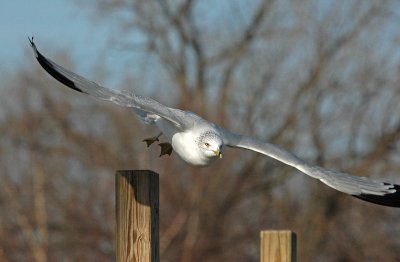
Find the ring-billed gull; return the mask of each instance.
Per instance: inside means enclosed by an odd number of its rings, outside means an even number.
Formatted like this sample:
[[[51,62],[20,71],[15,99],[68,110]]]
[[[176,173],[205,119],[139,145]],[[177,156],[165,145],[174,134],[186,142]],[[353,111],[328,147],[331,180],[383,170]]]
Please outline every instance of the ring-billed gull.
[[[347,174],[308,164],[297,156],[279,147],[265,142],[255,138],[234,133],[202,118],[193,112],[167,107],[152,99],[131,93],[120,92],[105,88],[83,77],[76,74],[48,59],[37,50],[33,38],[29,40],[39,64],[51,75],[60,82],[72,89],[99,99],[110,101],[122,106],[133,108],[135,113],[148,124],[156,125],[162,131],[158,135],[144,140],[149,146],[163,134],[169,143],[160,143],[161,149],[161,155],[171,153],[173,149],[182,159],[190,164],[198,166],[208,166],[217,159],[222,157],[222,151],[227,147],[248,149],[271,157],[293,167],[306,174],[341,192],[354,196],[363,200],[381,205],[396,207],[400,207],[400,186],[395,184],[385,182],[375,181],[365,177],[352,176]]]

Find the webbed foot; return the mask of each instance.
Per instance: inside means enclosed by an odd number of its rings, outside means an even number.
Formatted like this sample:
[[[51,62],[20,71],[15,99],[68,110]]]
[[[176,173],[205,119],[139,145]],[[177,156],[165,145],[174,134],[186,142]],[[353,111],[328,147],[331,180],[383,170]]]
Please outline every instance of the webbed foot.
[[[171,155],[171,154],[173,150],[172,145],[169,143],[159,143],[160,148],[161,146],[161,151],[159,157],[163,156],[164,155]]]
[[[161,133],[156,136],[148,138],[142,140],[142,142],[145,142],[148,148],[151,144],[152,144],[157,141],[158,143],[159,139],[158,138],[163,134]]]

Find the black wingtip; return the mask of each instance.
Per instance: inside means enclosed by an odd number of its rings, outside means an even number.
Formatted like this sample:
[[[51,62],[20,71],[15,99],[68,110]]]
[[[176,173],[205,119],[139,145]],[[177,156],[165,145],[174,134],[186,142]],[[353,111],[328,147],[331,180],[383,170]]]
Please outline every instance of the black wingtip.
[[[39,57],[39,53],[36,46],[34,42],[34,36],[30,37],[32,38],[28,37],[28,39],[33,50],[36,58],[38,59]]]
[[[28,39],[31,45],[35,50],[36,48],[36,47],[33,41],[34,40],[34,36],[30,37],[28,35]]]
[[[389,193],[382,196],[376,195],[366,194],[356,195],[352,195],[355,197],[365,201],[384,206],[400,208],[400,185],[395,185],[394,183],[393,187],[396,191],[393,193]]]
[[[37,60],[44,70],[46,71],[57,80],[59,81],[70,88],[82,93],[87,93],[82,90],[76,86],[74,82],[65,76],[55,69],[52,63],[38,51],[36,46],[34,42],[34,37],[29,38],[28,36],[28,39],[35,54]]]

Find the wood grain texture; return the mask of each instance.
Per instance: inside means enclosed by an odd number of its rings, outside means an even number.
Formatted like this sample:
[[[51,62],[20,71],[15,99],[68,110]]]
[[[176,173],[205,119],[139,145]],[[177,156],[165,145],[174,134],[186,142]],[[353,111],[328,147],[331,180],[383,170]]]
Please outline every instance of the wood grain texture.
[[[286,230],[280,231],[272,230],[270,231],[261,231],[260,236],[261,243],[260,244],[260,262],[296,262],[296,235],[294,232]]]
[[[159,179],[158,174],[147,170],[126,170],[122,171],[117,171],[116,176],[116,262],[125,262],[129,261],[142,262],[159,261]]]

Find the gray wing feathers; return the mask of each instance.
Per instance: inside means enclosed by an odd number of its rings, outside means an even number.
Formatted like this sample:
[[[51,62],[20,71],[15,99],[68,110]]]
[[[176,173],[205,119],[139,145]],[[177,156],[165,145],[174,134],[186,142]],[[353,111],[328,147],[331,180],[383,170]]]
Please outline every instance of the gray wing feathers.
[[[154,114],[141,110],[137,108],[133,108],[133,110],[138,117],[145,123],[151,125],[155,125],[157,120],[160,118],[158,115]]]
[[[45,57],[38,51],[32,39],[29,39],[38,61],[45,70],[56,79],[65,85],[75,90],[92,96],[99,99],[113,102],[119,105],[123,106],[136,108],[142,112],[142,116],[146,112],[150,114],[154,114],[164,118],[173,123],[179,128],[184,128],[187,123],[182,111],[167,107],[152,99],[130,93],[120,92],[105,88],[77,74],[76,74]]]
[[[395,193],[394,185],[382,182],[372,180],[366,177],[352,176],[348,174],[339,172],[332,170],[316,166],[311,166],[307,165],[305,166],[299,169],[299,170],[310,176],[317,178],[324,183],[333,188],[345,193],[353,195],[367,194],[376,195],[382,196],[389,193]]]
[[[337,190],[354,196],[366,201],[388,206],[400,207],[400,195],[399,186],[397,185],[384,182],[375,181],[365,177],[351,176],[351,175],[316,166],[310,165],[295,155],[274,145],[263,142],[257,139],[232,133],[229,131],[223,129],[224,140],[227,146],[252,150],[271,157],[291,166],[312,177],[318,179],[325,184]]]
[[[263,142],[255,138],[250,137],[232,133],[232,132],[226,130],[222,130],[222,135],[223,133],[225,145],[232,147],[242,148],[257,152],[271,157],[284,163],[297,168],[303,167],[306,163],[295,155],[275,145]]]

